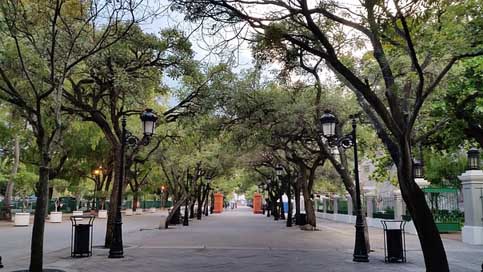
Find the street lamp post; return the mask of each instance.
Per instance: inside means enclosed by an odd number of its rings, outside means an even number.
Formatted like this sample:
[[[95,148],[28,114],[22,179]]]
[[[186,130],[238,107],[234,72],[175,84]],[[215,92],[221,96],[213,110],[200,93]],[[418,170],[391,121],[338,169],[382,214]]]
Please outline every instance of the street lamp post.
[[[210,185],[212,181],[212,178],[209,176],[208,176],[205,178],[207,183],[207,190],[205,203],[204,214],[206,216],[210,215],[209,214],[209,210],[208,205],[211,188]]]
[[[161,207],[159,208],[164,209],[165,207],[164,199],[165,195],[164,194],[165,188],[164,184],[162,187],[161,185],[161,192],[160,197],[161,197],[160,201],[160,205]]]
[[[261,203],[262,213],[264,216],[265,212],[265,207],[264,200],[265,202],[264,195],[264,185],[262,184],[258,184],[258,193],[260,193],[262,201],[261,199]],[[253,204],[254,206],[254,203]]]
[[[270,196],[270,192],[271,180],[269,177],[266,182],[267,199],[267,217],[270,217],[271,215],[271,208],[272,202]]]
[[[185,202],[185,208],[183,220],[183,226],[187,226],[189,225],[189,221],[188,206],[188,199],[186,199]]]
[[[133,146],[140,144],[147,145],[151,136],[154,135],[155,125],[158,118],[152,109],[147,109],[141,114],[140,118],[143,124],[143,133],[144,137],[140,140],[126,129],[126,116],[122,115],[121,147],[121,153],[118,183],[117,200],[117,207],[115,217],[113,224],[113,238],[111,244],[108,258],[124,258],[123,251],[122,226],[122,218],[121,214],[122,202],[122,192],[125,176],[125,151],[126,145]]]
[[[275,221],[278,221],[279,219],[279,215],[277,207],[277,200],[276,192],[277,186],[278,184],[270,178],[267,181],[269,188],[268,193],[270,201],[270,207],[272,211],[272,215],[273,215]],[[273,192],[274,190],[274,198],[272,199],[270,191],[270,188]]]
[[[351,116],[352,122],[352,132],[342,137],[338,138],[336,134],[336,126],[338,122],[337,118],[328,110],[326,110],[320,119],[322,130],[322,135],[327,139],[330,146],[337,146],[346,149],[352,147],[354,148],[354,173],[356,189],[356,222],[355,227],[356,231],[355,236],[355,245],[353,257],[353,261],[358,262],[369,262],[368,255],[365,239],[364,227],[362,214],[359,175],[358,166],[358,156],[356,132],[357,127],[356,116]]]
[[[97,213],[99,204],[98,206],[97,192],[99,188],[98,187],[100,183],[102,172],[102,166],[99,166],[98,168],[94,170],[95,181],[94,196],[93,195],[94,203],[94,208]]]
[[[283,179],[277,178],[279,180],[277,181],[278,187],[279,199],[280,203],[279,208],[279,217],[281,220],[285,220],[285,214],[283,202],[283,190],[284,184],[282,180]]]
[[[280,164],[278,164],[275,169],[276,171],[277,176],[283,183],[283,179],[285,179],[287,188],[288,208],[287,215],[287,219],[286,226],[288,227],[292,227],[292,212],[291,193],[291,186],[290,181],[287,177],[286,171],[284,167]]]

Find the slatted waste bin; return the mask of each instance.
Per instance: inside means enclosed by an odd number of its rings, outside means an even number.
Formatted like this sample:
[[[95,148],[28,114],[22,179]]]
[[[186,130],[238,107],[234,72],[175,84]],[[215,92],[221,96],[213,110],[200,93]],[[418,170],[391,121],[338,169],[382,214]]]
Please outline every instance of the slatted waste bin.
[[[384,241],[385,263],[406,262],[406,255],[405,234],[405,230],[404,230],[406,222],[401,220],[382,220],[381,222],[383,226],[384,232]]]
[[[71,246],[71,257],[87,257],[92,256],[92,250],[93,228],[93,224],[95,217],[94,215],[80,215],[78,216],[71,216],[70,219],[72,223]],[[88,220],[82,220],[86,218]]]

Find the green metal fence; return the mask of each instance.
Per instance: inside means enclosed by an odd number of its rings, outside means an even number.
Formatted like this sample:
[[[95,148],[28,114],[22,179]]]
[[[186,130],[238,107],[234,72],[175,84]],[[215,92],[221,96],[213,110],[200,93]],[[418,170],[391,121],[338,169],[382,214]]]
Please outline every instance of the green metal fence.
[[[433,213],[433,217],[438,228],[439,232],[456,232],[461,231],[461,227],[464,222],[464,216],[463,212],[459,211],[458,204],[458,198],[459,196],[457,188],[439,187],[429,187],[423,189],[428,205]]]
[[[338,198],[338,213],[341,214],[348,214],[348,203],[347,199]]]

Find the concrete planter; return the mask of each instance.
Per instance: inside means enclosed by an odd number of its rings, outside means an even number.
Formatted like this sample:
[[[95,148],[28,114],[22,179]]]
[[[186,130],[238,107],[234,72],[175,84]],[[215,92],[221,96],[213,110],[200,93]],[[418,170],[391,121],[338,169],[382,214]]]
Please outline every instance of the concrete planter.
[[[17,226],[29,226],[30,222],[30,213],[15,213],[14,225]]]
[[[139,208],[137,208],[135,214],[138,215],[142,215],[143,214],[143,210]]]
[[[156,212],[156,208],[150,208],[149,211],[151,213],[155,213]]]
[[[98,213],[98,218],[102,219],[106,219],[108,217],[107,210],[99,210]]]
[[[62,223],[62,212],[51,212],[49,217],[49,221],[52,223]]]
[[[131,209],[126,209],[125,211],[125,215],[128,216],[132,216],[133,214],[133,210]]]

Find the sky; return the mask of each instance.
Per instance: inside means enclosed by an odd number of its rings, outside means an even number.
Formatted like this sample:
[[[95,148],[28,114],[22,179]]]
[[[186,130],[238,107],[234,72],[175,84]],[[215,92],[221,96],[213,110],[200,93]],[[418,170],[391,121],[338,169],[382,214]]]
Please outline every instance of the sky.
[[[174,27],[181,30],[186,34],[191,33],[196,26],[188,22],[185,22],[182,14],[174,12],[166,8],[168,4],[168,0],[163,0],[157,3],[163,7],[162,15],[142,24],[141,26],[145,32],[156,34],[163,28],[170,28]],[[210,40],[210,38],[202,35],[201,31],[197,30],[189,37],[192,44],[192,48],[195,54],[194,59],[210,65],[215,65],[221,62],[226,62],[227,59],[211,53],[208,48],[217,43],[216,38]],[[237,48],[235,56],[236,60],[234,61],[235,65],[234,70],[239,71],[249,69],[253,67],[253,59],[251,51],[247,42],[243,42],[237,46],[236,41],[232,41],[232,46]],[[337,4],[353,9],[360,4],[358,0],[338,0]],[[163,82],[172,88],[178,88],[180,83],[170,78],[166,77]],[[165,99],[168,106],[172,106],[176,105],[178,101],[174,97],[170,96]],[[309,4],[312,6],[320,2],[320,0],[309,0]],[[331,73],[326,75],[322,75],[322,78],[330,78],[334,76]],[[265,76],[269,77],[271,68],[268,68]],[[227,29],[227,32],[221,34],[227,36],[231,36]],[[268,12],[273,11],[269,7],[263,12]],[[273,69],[277,69],[277,65],[273,65]],[[255,13],[260,11],[254,11]]]
[[[195,26],[192,24],[183,20],[183,16],[184,15],[167,10],[163,12],[163,14],[149,21],[141,23],[141,27],[145,32],[157,35],[160,30],[167,28],[176,28],[183,31],[186,34],[192,33]],[[190,39],[194,53],[194,59],[209,65],[214,65],[227,60],[225,59],[220,59],[220,57],[211,53],[207,48],[209,43],[214,43],[216,42],[206,40],[206,37],[203,37],[200,31],[195,31],[190,37]],[[253,59],[248,44],[245,43],[241,44],[237,53],[237,57],[235,70],[239,71],[252,68],[253,67],[252,62]],[[171,88],[177,88],[181,86],[179,82],[168,77],[164,77],[164,83]],[[164,103],[171,107],[175,106],[179,101],[173,96],[169,96],[164,99]],[[167,1],[162,0],[162,5],[166,5]]]
[[[181,30],[187,34],[191,33],[196,25],[183,21],[183,15],[172,11],[166,11],[163,15],[159,16],[148,22],[143,23],[142,26],[143,30],[149,33],[157,34],[161,29],[174,27]],[[190,36],[190,40],[192,43],[192,48],[195,53],[195,59],[210,64],[216,64],[223,60],[214,55],[209,53],[208,47],[216,42],[212,40],[206,40],[209,38],[202,36],[199,30]],[[252,59],[250,50],[248,44],[242,43],[238,51],[237,67],[243,69],[252,67]]]

